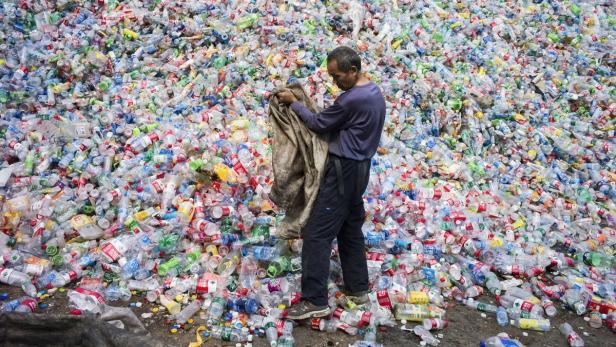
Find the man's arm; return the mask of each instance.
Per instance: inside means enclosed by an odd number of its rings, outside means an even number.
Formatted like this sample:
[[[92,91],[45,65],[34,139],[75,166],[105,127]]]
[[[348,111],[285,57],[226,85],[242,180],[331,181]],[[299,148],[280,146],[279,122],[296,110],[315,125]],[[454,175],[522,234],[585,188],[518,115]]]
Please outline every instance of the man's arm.
[[[319,113],[313,113],[305,106],[296,100],[291,105],[292,110],[299,115],[299,116],[304,122],[308,128],[317,133],[326,133],[338,130],[342,124],[347,120],[347,110],[337,101],[331,106]]]

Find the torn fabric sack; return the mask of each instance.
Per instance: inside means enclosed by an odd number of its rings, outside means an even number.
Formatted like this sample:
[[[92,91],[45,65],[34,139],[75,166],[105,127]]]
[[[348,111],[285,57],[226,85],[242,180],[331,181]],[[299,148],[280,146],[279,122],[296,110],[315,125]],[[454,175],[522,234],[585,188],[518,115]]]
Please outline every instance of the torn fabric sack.
[[[318,193],[328,154],[328,143],[326,135],[317,134],[310,130],[290,107],[280,104],[274,93],[269,104],[269,116],[273,132],[272,161],[274,180],[270,195],[270,199],[279,207],[285,210],[285,217],[277,228],[279,238],[286,239],[300,238],[301,230],[308,220],[313,205]],[[307,106],[313,112],[318,112],[317,107],[298,83],[292,83],[285,88],[290,90],[300,102]]]

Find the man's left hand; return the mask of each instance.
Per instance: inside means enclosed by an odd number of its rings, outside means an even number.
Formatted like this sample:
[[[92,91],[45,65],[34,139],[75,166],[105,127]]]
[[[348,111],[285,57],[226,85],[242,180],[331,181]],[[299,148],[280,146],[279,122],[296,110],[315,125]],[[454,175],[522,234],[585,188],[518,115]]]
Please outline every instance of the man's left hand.
[[[291,91],[287,90],[283,90],[279,92],[278,91],[277,96],[280,102],[286,105],[289,105],[296,101],[298,101],[297,99]]]

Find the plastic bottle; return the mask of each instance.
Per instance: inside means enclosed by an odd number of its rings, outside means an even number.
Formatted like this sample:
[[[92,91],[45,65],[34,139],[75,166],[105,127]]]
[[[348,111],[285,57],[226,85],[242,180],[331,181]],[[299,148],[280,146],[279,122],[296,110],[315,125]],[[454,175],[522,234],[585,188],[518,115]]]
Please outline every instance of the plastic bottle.
[[[436,346],[441,342],[433,336],[423,325],[418,325],[413,328],[414,333],[418,336],[427,344],[432,346]]]
[[[336,301],[338,305],[344,309],[353,310],[355,309],[357,305],[353,302],[345,295],[341,292],[339,291],[335,293],[335,295]]]
[[[489,304],[473,300],[474,299],[467,299],[463,300],[464,304],[477,310],[484,312],[497,313],[498,309],[498,307],[494,305]]]
[[[541,304],[545,312],[548,317],[554,317],[557,313],[556,307],[555,307],[553,303],[549,298],[545,297],[541,299]]]
[[[246,328],[237,329],[237,328],[228,327],[216,325],[211,328],[210,333],[212,337],[219,340],[233,342],[240,342],[240,343],[248,341],[249,334],[249,330]]]
[[[24,312],[28,313],[36,311],[37,306],[37,300],[34,298],[25,296],[20,298],[5,302],[0,307],[0,311],[5,312]]]
[[[103,297],[98,291],[94,290],[86,289],[82,287],[79,287],[74,290],[69,290],[68,293],[69,305],[70,307],[78,309],[83,312],[88,312],[96,314],[102,312],[105,304],[105,301]]]
[[[482,340],[480,344],[481,347],[505,347],[509,346],[514,347],[525,347],[522,343],[517,340],[506,337],[493,336],[485,340]]]
[[[320,318],[316,318],[316,319],[311,320],[311,327],[316,330],[324,331],[329,332],[331,333],[336,331],[338,322],[335,320],[328,320]]]
[[[395,316],[397,320],[403,320],[421,322],[425,319],[434,318],[443,318],[443,310],[433,307],[427,305],[409,304],[398,304],[394,306]]]
[[[164,306],[171,315],[176,315],[180,313],[181,309],[181,305],[174,300],[167,298],[167,296],[163,294],[164,295],[160,295],[159,300],[160,298],[160,303]]]
[[[588,296],[583,292],[579,289],[572,288],[567,290],[564,295],[564,300],[567,305],[573,309],[574,309],[577,314],[580,315],[584,314],[587,310],[587,304]]]
[[[218,320],[223,315],[225,307],[226,307],[226,302],[223,297],[217,296],[212,301],[208,310],[208,317],[209,319]]]
[[[496,319],[499,326],[503,327],[509,324],[509,319],[507,313],[507,312],[504,307],[500,306],[502,307],[498,307],[496,313]]]
[[[237,299],[230,299],[227,304],[228,308],[235,311],[248,313],[249,314],[253,314],[259,311],[259,305],[258,301],[252,298],[239,298]]]
[[[269,322],[264,325],[265,330],[266,338],[271,347],[276,347],[278,343],[278,331],[276,328],[275,324],[273,322]]]
[[[6,284],[14,286],[20,286],[28,296],[36,296],[36,288],[32,284],[30,276],[22,272],[17,271],[13,269],[0,267],[0,282]]]
[[[193,301],[190,304],[185,307],[178,313],[175,316],[176,321],[180,324],[184,324],[187,321],[198,312],[200,308],[202,303],[201,300],[198,299]]]
[[[550,321],[546,319],[539,319],[523,318],[519,318],[511,321],[512,324],[520,328],[521,329],[541,331],[550,331]]]
[[[332,314],[333,317],[337,319],[341,322],[349,325],[353,327],[360,327],[360,328],[369,324],[371,315],[373,315],[370,312],[358,310],[354,311],[350,311],[344,310],[340,308],[336,308]]]
[[[447,327],[448,326],[448,322],[449,321],[436,318],[432,318],[428,319],[424,319],[422,323],[424,328],[427,330],[441,330]]]
[[[503,306],[507,308],[516,308],[529,313],[536,316],[542,316],[544,312],[542,306],[532,304],[531,302],[527,301],[507,295],[505,295],[498,298],[498,302]]]
[[[569,346],[574,347],[582,347],[585,345],[583,340],[582,339],[572,328],[570,324],[565,322],[558,327],[560,331],[567,339]]]
[[[295,342],[295,340],[292,334],[293,330],[293,323],[290,321],[285,321],[282,330],[282,335],[278,338],[277,345],[279,347],[290,347],[294,346]]]

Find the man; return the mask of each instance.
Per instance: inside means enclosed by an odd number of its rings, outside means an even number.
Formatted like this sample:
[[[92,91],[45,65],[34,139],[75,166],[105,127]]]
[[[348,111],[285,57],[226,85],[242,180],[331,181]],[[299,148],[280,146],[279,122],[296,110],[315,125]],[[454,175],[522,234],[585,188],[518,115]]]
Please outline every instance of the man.
[[[332,240],[337,237],[346,294],[357,303],[367,302],[368,276],[362,228],[365,216],[362,196],[368,184],[371,160],[377,149],[385,120],[385,102],[379,88],[361,73],[361,60],[357,53],[349,47],[342,46],[333,50],[327,57],[327,69],[337,86],[344,91],[329,108],[315,114],[299,103],[290,91],[282,91],[277,94],[279,101],[291,107],[312,131],[329,134],[329,153],[324,175],[313,209],[307,223],[302,232],[303,241],[302,256],[302,301],[290,309],[288,318],[297,320],[325,316],[330,313],[327,288]]]

